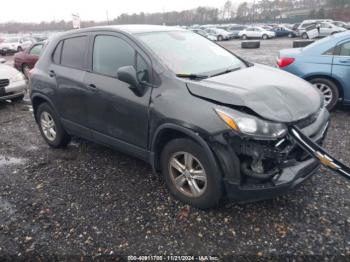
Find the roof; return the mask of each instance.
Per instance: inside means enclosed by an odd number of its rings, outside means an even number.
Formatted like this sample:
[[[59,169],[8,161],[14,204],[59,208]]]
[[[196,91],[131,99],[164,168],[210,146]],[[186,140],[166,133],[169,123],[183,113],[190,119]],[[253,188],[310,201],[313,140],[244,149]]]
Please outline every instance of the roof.
[[[159,25],[132,24],[133,25],[114,25],[100,26],[84,28],[77,30],[71,30],[66,33],[72,33],[85,32],[95,30],[104,30],[121,31],[130,34],[146,33],[153,32],[175,31],[181,31],[185,30],[178,27],[163,26]]]

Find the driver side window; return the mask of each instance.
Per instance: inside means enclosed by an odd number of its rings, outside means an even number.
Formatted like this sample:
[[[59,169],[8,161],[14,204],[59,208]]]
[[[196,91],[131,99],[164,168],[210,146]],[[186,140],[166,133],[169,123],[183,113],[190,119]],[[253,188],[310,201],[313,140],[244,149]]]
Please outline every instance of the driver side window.
[[[134,48],[130,46],[127,42],[122,39],[115,36],[105,35],[97,35],[95,39],[93,51],[93,72],[112,77],[117,77],[117,71],[120,67],[127,66],[135,66],[135,52]]]

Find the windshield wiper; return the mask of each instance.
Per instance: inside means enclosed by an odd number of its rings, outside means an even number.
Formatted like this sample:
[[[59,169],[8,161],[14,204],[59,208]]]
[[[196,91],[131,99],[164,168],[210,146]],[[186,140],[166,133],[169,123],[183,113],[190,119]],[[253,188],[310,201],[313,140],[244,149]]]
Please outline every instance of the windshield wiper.
[[[204,79],[209,77],[208,75],[204,75],[190,74],[176,74],[176,76],[182,78],[197,79]]]
[[[242,68],[240,67],[236,67],[238,68],[227,69],[224,71],[211,75],[209,76],[212,77],[213,77],[229,73],[235,71],[239,70],[240,69]]]

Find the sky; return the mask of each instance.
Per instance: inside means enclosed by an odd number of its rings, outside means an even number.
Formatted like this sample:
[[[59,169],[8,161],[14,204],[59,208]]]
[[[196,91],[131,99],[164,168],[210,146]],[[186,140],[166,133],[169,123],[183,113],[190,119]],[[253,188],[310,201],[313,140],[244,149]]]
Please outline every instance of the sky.
[[[147,13],[169,11],[178,11],[190,9],[200,6],[207,6],[221,8],[224,4],[226,0],[91,0],[28,0],[6,1],[1,0],[0,18],[0,22],[16,21],[19,22],[36,22],[58,20],[72,20],[72,13],[78,13],[82,20],[106,21],[106,10],[108,10],[109,19],[112,19],[123,13],[130,13],[128,14],[143,12]],[[243,0],[231,0],[234,5],[238,5]]]

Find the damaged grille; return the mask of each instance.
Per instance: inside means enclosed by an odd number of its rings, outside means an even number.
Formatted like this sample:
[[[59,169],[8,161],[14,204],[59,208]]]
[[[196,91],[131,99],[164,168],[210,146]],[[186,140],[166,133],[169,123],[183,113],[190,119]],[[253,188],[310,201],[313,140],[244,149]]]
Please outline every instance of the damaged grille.
[[[0,96],[6,95],[5,94],[5,87],[9,85],[9,79],[0,79]]]

